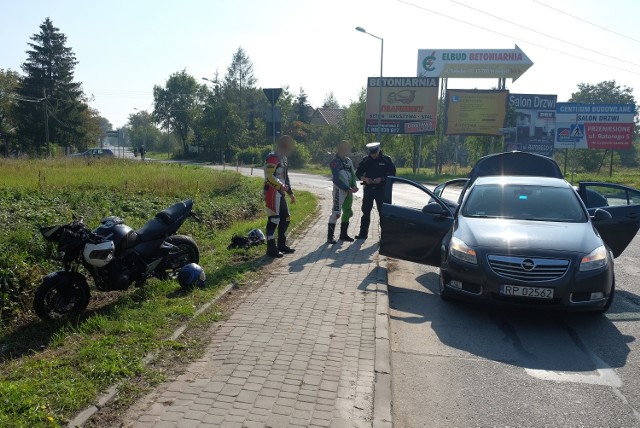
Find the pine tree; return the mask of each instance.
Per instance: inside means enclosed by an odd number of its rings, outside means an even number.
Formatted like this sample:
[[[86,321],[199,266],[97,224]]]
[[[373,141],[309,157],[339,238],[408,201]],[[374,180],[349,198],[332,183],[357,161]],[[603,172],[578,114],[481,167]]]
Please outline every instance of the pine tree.
[[[302,87],[301,87],[294,103],[294,115],[296,116],[296,120],[306,123],[309,121],[309,117],[308,110],[309,106],[308,101],[308,96]]]
[[[254,74],[253,65],[245,50],[240,46],[233,56],[232,61],[228,69],[225,77],[224,88],[227,101],[237,106],[240,116],[244,117],[244,113],[247,109],[247,102],[249,95],[255,87],[257,81]]]
[[[19,91],[20,97],[24,100],[32,100],[32,102],[24,101],[20,102],[17,109],[19,121],[18,126],[19,136],[25,147],[34,152],[40,152],[45,146],[45,124],[48,120],[49,141],[62,145],[80,147],[86,144],[87,132],[87,122],[92,116],[88,112],[80,82],[74,82],[74,70],[77,63],[75,55],[70,47],[66,46],[67,38],[47,17],[40,27],[40,32],[31,37],[32,42],[28,43],[27,60],[21,65],[24,73]]]

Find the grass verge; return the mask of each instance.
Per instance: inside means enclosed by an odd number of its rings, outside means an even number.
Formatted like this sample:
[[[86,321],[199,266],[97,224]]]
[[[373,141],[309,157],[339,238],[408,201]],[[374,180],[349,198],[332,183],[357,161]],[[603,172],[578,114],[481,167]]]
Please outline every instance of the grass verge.
[[[177,326],[191,319],[196,308],[215,297],[220,285],[239,280],[256,269],[265,247],[259,247],[246,251],[227,251],[226,247],[234,233],[244,233],[255,227],[264,228],[259,180],[245,178],[231,172],[217,172],[195,167],[149,163],[108,161],[93,162],[64,160],[60,161],[0,162],[0,234],[2,282],[5,313],[0,340],[0,426],[58,426],[93,401],[97,394],[113,383],[134,377],[145,371],[142,360],[146,353],[174,346],[165,340]],[[124,292],[95,293],[89,310],[77,320],[53,323],[40,323],[30,314],[29,305],[33,290],[43,273],[58,268],[50,259],[53,251],[34,230],[39,224],[67,222],[72,211],[83,216],[88,224],[95,225],[100,217],[109,214],[123,216],[129,225],[137,227],[176,199],[195,198],[195,210],[205,219],[203,223],[187,222],[180,231],[193,236],[201,247],[203,264],[208,278],[206,286],[188,293],[182,292],[174,281],[150,281],[145,287]],[[317,201],[310,193],[298,192],[298,204],[292,207],[292,221],[299,222],[317,209]],[[215,319],[215,312],[202,314],[205,320]],[[5,303],[11,297],[12,306]],[[185,345],[175,344],[177,350]]]

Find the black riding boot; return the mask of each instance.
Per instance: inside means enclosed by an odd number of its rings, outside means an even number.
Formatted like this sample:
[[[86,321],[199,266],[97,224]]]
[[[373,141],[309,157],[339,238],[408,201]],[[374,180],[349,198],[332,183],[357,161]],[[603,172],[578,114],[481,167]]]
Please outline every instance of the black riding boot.
[[[267,253],[266,251],[267,256],[273,257],[275,258],[279,258],[283,257],[283,254],[278,250],[275,239],[271,239],[267,240]]]
[[[341,230],[339,239],[345,241],[349,242],[353,242],[355,240],[349,236],[347,232],[349,226],[349,222],[342,222],[341,225]]]
[[[278,244],[277,248],[281,253],[286,254],[291,254],[295,252],[295,249],[291,248],[286,245],[286,237],[284,236],[280,236],[282,237],[278,237]]]
[[[329,223],[328,226],[327,244],[336,244],[337,242],[334,238],[335,229],[336,225],[334,224]]]

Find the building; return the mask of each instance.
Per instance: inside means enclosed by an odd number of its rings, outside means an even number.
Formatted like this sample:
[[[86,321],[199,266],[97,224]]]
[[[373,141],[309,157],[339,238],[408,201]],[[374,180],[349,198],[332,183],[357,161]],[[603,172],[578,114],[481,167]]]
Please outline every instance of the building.
[[[310,116],[309,123],[314,125],[329,126],[340,126],[344,125],[345,116],[346,110],[342,108],[328,108],[320,107],[315,109],[312,115]]]

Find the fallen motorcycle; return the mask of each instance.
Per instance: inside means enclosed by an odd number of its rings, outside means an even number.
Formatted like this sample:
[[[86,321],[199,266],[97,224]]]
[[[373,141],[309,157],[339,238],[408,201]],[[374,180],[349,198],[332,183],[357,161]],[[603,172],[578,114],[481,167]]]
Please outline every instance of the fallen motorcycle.
[[[102,219],[100,226],[91,232],[81,219],[75,219],[68,224],[40,228],[40,232],[49,241],[57,243],[59,259],[64,263],[64,269],[47,275],[36,291],[33,304],[36,314],[43,320],[57,319],[82,313],[90,301],[90,292],[86,277],[80,271],[81,266],[91,277],[98,291],[126,290],[134,283],[141,287],[147,279],[154,278],[166,279],[187,264],[199,262],[199,249],[195,241],[189,236],[175,234],[189,216],[198,219],[192,211],[193,201],[189,200],[176,204],[160,212],[137,231],[126,225],[121,218],[113,216]]]

